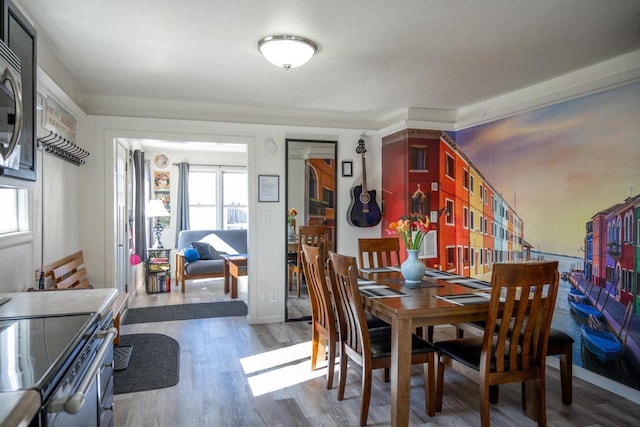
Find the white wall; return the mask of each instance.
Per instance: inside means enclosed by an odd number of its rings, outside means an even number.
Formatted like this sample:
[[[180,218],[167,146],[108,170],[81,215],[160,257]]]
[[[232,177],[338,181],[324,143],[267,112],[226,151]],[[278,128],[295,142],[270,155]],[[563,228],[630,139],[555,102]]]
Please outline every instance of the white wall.
[[[2,274],[0,281],[0,292],[20,291],[37,286],[35,270],[62,257],[80,250],[79,229],[80,214],[79,209],[78,177],[79,167],[46,153],[43,161],[42,152],[38,151],[36,156],[37,170],[37,181],[33,182],[8,178],[0,178],[0,185],[28,188],[30,201],[30,231],[0,239],[0,270]],[[42,115],[38,110],[37,119],[39,124]],[[42,221],[43,205],[44,203],[44,224]],[[44,247],[41,246],[44,229]],[[64,104],[59,99],[55,99],[60,104]],[[101,228],[101,223],[95,225]],[[101,287],[100,282],[95,285]]]

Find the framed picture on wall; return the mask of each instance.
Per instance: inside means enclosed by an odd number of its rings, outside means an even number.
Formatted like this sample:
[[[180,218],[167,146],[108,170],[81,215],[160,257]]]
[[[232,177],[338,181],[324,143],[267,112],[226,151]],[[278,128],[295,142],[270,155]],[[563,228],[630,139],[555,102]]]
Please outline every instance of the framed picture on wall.
[[[352,177],[353,175],[353,162],[351,161],[342,161],[342,176],[345,177]]]
[[[170,191],[170,175],[168,172],[164,172],[154,171],[154,191]]]
[[[258,202],[279,202],[279,175],[259,175],[258,188]]]

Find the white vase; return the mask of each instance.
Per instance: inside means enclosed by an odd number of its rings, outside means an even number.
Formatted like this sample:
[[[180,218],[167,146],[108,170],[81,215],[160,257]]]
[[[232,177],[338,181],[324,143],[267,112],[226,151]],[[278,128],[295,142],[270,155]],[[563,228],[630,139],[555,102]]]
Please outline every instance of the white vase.
[[[419,285],[425,273],[426,268],[423,262],[418,258],[418,254],[419,250],[407,250],[407,258],[401,265],[401,272],[405,281],[405,286],[409,287]]]
[[[288,223],[288,239],[291,240],[293,239],[295,235],[295,231],[293,225],[294,224]]]

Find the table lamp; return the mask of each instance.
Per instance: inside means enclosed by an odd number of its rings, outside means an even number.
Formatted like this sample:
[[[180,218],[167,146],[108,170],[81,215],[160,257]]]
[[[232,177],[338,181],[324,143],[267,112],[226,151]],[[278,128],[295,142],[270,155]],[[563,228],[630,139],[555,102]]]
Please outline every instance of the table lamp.
[[[163,244],[161,242],[161,234],[164,228],[161,224],[160,219],[162,217],[170,216],[170,214],[164,206],[161,200],[156,199],[154,200],[149,200],[149,201],[146,207],[146,216],[157,219],[153,227],[153,232],[154,230],[156,240],[153,247],[154,249],[163,248]]]

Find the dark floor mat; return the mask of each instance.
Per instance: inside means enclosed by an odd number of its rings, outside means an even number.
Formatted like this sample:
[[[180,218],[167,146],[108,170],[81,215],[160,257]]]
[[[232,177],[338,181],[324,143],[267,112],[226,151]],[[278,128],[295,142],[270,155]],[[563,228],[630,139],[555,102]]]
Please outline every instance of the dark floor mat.
[[[126,369],[128,366],[133,347],[132,345],[118,345],[114,347],[114,370],[118,371]]]

